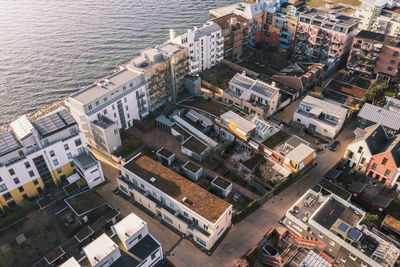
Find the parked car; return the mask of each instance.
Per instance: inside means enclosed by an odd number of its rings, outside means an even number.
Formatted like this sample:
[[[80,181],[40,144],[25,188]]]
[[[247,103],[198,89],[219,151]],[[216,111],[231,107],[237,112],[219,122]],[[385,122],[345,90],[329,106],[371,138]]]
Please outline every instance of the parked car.
[[[340,145],[340,141],[337,140],[333,142],[329,147],[330,150],[332,151],[336,151]]]

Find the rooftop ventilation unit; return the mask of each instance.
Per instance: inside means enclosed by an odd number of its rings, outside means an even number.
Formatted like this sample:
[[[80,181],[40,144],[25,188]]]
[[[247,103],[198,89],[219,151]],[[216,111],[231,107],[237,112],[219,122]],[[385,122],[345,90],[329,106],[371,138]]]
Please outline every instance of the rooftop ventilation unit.
[[[156,181],[156,178],[153,177],[149,180],[153,183]]]

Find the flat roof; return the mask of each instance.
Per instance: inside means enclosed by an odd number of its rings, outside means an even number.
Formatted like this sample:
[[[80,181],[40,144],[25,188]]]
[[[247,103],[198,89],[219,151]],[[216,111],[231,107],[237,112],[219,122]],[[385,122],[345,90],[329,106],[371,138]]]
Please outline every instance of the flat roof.
[[[192,135],[183,128],[176,123],[172,123],[174,124],[170,127],[172,128],[176,131],[182,136],[183,136],[185,140],[186,139],[190,137]]]
[[[378,42],[383,43],[387,45],[396,47],[400,47],[400,38],[397,38],[393,36],[388,36],[390,35],[374,32],[365,30],[361,30],[355,37],[355,38],[359,38],[373,40]]]
[[[183,168],[184,168],[194,173],[196,173],[201,169],[203,168],[201,167],[200,166],[196,164],[191,161],[186,162],[183,166]]]
[[[83,248],[83,250],[85,253],[91,265],[93,266],[95,265],[106,257],[113,251],[119,247],[104,233],[103,234]]]
[[[126,240],[136,233],[145,226],[146,226],[146,222],[133,213],[130,213],[129,215],[124,218],[116,224],[114,226],[115,231],[120,234],[119,237],[120,239],[123,238],[121,241],[125,242]]]
[[[31,135],[32,131],[35,128],[25,115],[23,115],[16,120],[10,123],[10,125],[14,132],[17,137],[21,140],[30,135]]]
[[[369,90],[360,87],[343,82],[335,80],[331,80],[327,86],[326,87],[327,90],[331,90],[345,95],[353,97],[357,99],[362,100],[364,96],[368,91]]]
[[[170,152],[170,151],[163,147],[156,152],[157,153],[161,155],[163,157],[167,159],[168,159],[174,155],[174,153]]]
[[[184,143],[183,142],[181,146],[186,148],[198,154],[200,154],[208,148],[208,146],[204,143],[195,137],[194,136],[190,136]]]
[[[160,247],[160,245],[149,233],[128,251],[143,261],[144,260],[148,257],[156,250]]]
[[[99,82],[94,84],[71,95],[70,98],[72,98],[84,105],[87,104],[108,94],[112,91],[125,84],[135,79],[141,79],[144,81],[142,77],[141,78],[141,73],[133,70],[127,69],[123,69],[107,77]]]
[[[64,200],[70,207],[78,216],[81,216],[97,208],[106,204],[107,202],[96,192],[92,190],[88,190],[81,193],[68,198]]]
[[[33,122],[33,124],[43,138],[50,135],[54,133],[67,128],[77,123],[76,122],[76,121],[66,109],[61,109],[63,110],[48,115],[37,120]]]
[[[57,267],[81,267],[81,266],[78,262],[74,257],[69,258],[66,262],[65,262],[59,266]]]
[[[5,132],[0,134],[0,155],[3,155],[15,150],[21,148],[22,146],[18,140],[15,137],[12,131],[7,131]]]
[[[322,179],[319,183],[323,188],[334,194],[347,201],[351,196],[351,193],[342,188],[337,185],[332,183],[325,179]]]
[[[311,112],[314,110],[320,109],[324,113],[332,115],[337,116],[340,118],[346,118],[347,114],[347,109],[344,108],[326,101],[307,95],[301,102],[301,104],[304,104],[311,107]]]
[[[301,144],[306,144],[304,145],[310,146],[310,143],[299,137],[295,135],[294,135],[289,138],[289,139],[285,141],[285,144],[294,148],[295,148]]]
[[[232,111],[229,111],[221,115],[221,119],[225,120],[234,124],[244,131],[247,132],[249,132],[256,128],[256,125],[236,113]]]
[[[193,99],[187,100],[180,103],[178,104],[182,106],[192,107],[206,112],[217,117],[218,117],[225,112],[229,111],[231,107],[230,106],[220,102],[215,101],[211,99],[206,99],[202,97],[194,97]]]
[[[122,167],[140,177],[150,184],[157,188],[206,219],[213,223],[215,223],[231,205],[197,185],[191,182],[168,168],[148,157],[141,154],[138,155],[126,163]],[[151,178],[157,179],[152,183]],[[187,201],[183,201],[185,197]]]
[[[345,211],[346,207],[338,201],[334,199],[330,198],[325,204],[317,213],[313,218],[314,220],[325,228],[329,230],[337,220],[338,219],[340,218],[341,214]]]
[[[301,143],[286,155],[286,159],[287,158],[295,162],[299,163],[302,161],[311,154],[315,152],[316,151],[312,148],[308,146],[303,143]]]
[[[258,97],[270,100],[279,92],[279,89],[259,80],[248,77],[240,73],[236,73],[236,75],[230,80],[229,85],[240,89],[244,91],[239,98],[247,100],[247,101],[251,99],[251,94],[257,95]]]
[[[97,160],[90,154],[90,152],[85,152],[81,153],[77,156],[73,158],[80,163],[84,169],[86,169],[96,164],[97,164]]]
[[[382,225],[387,227],[393,230],[398,233],[400,233],[400,221],[393,217],[389,215],[387,215],[384,220],[383,219]]]

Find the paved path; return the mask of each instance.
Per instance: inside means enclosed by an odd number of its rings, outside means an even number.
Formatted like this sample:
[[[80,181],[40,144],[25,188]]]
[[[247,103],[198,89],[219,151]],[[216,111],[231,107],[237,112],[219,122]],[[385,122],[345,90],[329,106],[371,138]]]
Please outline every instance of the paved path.
[[[103,162],[102,164],[104,172],[111,182],[100,188],[98,191],[112,206],[120,211],[123,216],[133,212],[146,221],[150,231],[161,243],[164,251],[170,251],[168,259],[177,266],[232,266],[247,250],[257,244],[265,233],[283,217],[286,211],[298,198],[298,191],[301,195],[307,190],[317,184],[326,172],[335,165],[344,153],[348,143],[353,139],[353,135],[352,130],[345,128],[338,137],[342,144],[336,153],[328,150],[322,154],[318,154],[316,161],[318,165],[312,169],[293,184],[282,192],[265,203],[258,209],[241,222],[232,226],[229,232],[216,249],[212,256],[208,256],[195,247],[191,242],[185,239],[179,241],[180,237],[176,234],[164,226],[158,221],[129,202],[114,194],[112,190],[116,188],[115,178],[118,174],[118,170],[111,166]]]

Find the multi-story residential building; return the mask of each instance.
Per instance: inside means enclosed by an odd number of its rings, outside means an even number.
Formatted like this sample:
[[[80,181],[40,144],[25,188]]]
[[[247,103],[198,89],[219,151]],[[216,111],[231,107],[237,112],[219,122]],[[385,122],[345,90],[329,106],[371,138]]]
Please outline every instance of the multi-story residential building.
[[[357,12],[353,15],[360,20],[359,26],[359,30],[365,30],[372,31],[376,25],[377,20],[380,16],[382,11],[387,8],[390,9],[395,7],[398,0],[361,0],[361,6],[355,11]]]
[[[274,82],[270,85],[259,80],[248,77],[244,74],[237,73],[229,82],[229,90],[225,90],[222,97],[223,101],[227,103],[232,104],[239,107],[247,113],[254,113],[262,117],[268,117],[272,115],[277,111],[279,104],[279,90]]]
[[[328,67],[328,72],[334,71],[335,68],[347,58],[347,53],[350,49],[354,36],[356,35],[358,23],[358,19],[336,13],[314,9],[309,9],[300,13],[298,20],[294,51],[296,56],[324,64]]]
[[[364,172],[367,166],[370,161],[371,157],[379,152],[381,148],[386,147],[389,140],[389,138],[383,126],[376,124],[375,125],[368,127],[363,130],[359,128],[355,131],[355,139],[348,145],[345,153],[343,158],[346,160],[346,164],[350,167],[358,169]]]
[[[149,210],[161,219],[185,235],[191,240],[208,251],[213,247],[215,243],[231,225],[232,209],[231,205],[200,187],[166,167],[150,158],[139,153],[121,167],[122,176],[117,179],[120,191],[129,196]]]
[[[367,127],[371,126],[375,124],[379,124],[383,126],[388,134],[391,135],[400,134],[400,113],[387,109],[383,108],[367,103],[365,103],[358,114],[358,127],[363,128],[363,129]]]
[[[211,68],[217,64],[220,63],[223,58],[223,39],[221,29],[219,25],[211,21],[199,28],[195,27],[187,32],[179,36],[175,36],[175,31],[171,29],[170,32],[170,42],[186,47],[188,49],[190,66],[191,73],[195,74],[204,70]]]
[[[224,53],[223,57],[226,58],[236,59],[246,52],[248,48],[249,25],[248,21],[245,17],[233,13],[211,20],[217,24],[221,27],[222,35],[224,39],[223,44]]]
[[[346,68],[350,74],[355,74],[370,78],[376,78],[388,80],[397,75],[400,62],[400,38],[392,37],[384,34],[367,31],[362,30],[355,36],[350,53]]]
[[[103,151],[108,154],[111,154],[121,146],[121,142],[119,133],[119,129],[126,129],[132,126],[134,120],[139,120],[149,114],[149,104],[146,93],[146,83],[144,77],[140,72],[129,70],[124,68],[115,73],[90,86],[71,95],[68,99],[70,107],[71,113],[78,123],[87,143]]]
[[[292,64],[285,68],[281,70],[272,77],[275,80],[299,90],[299,92],[304,93],[308,89],[312,88],[312,87],[320,82],[324,72],[324,65],[319,63],[302,63],[298,62]]]
[[[293,50],[295,41],[296,35],[298,12],[303,9],[304,3],[300,1],[293,4],[287,2],[282,4],[279,9],[279,12],[275,11],[271,12],[267,12],[264,17],[262,37],[262,40],[267,42],[269,46],[276,47],[283,51],[291,52]]]
[[[380,14],[376,19],[375,23],[373,24],[372,31],[392,36],[396,37],[400,37],[400,3],[396,3],[396,4],[386,7],[382,9]]]
[[[76,122],[66,109],[61,109],[31,122],[24,115],[10,124],[12,130],[4,132],[0,136],[0,210],[7,206],[12,207],[20,204],[23,200],[31,198],[66,181],[68,177],[74,174],[77,166],[80,166],[78,172],[87,182],[90,188],[104,181],[104,177],[99,162],[93,158],[87,150],[83,135]],[[84,165],[85,168],[80,167]]]
[[[361,224],[367,213],[356,206],[334,194],[325,194],[309,189],[286,213],[283,223],[295,236],[301,246],[311,249],[319,249],[332,265],[337,266],[355,267],[386,266],[384,267],[394,266],[396,261],[400,255],[400,251],[389,237],[377,230],[371,231],[366,227]]]
[[[129,63],[126,66],[127,68],[141,72],[145,78],[147,88],[148,104],[151,111],[152,111],[169,101],[176,102],[184,89],[184,78],[189,72],[189,65],[188,49],[182,46],[168,42],[153,48],[145,49]]]
[[[386,186],[391,187],[400,185],[400,147],[400,135],[391,137],[386,143],[386,146],[380,147],[378,151],[373,155],[372,155],[370,160],[366,169],[366,174],[370,177],[374,178]]]
[[[307,128],[327,137],[331,138],[335,138],[343,126],[345,121],[347,117],[347,109],[341,107],[326,101],[321,100],[311,96],[306,96],[300,103],[299,107],[295,113],[294,112],[293,121],[302,124]]]

